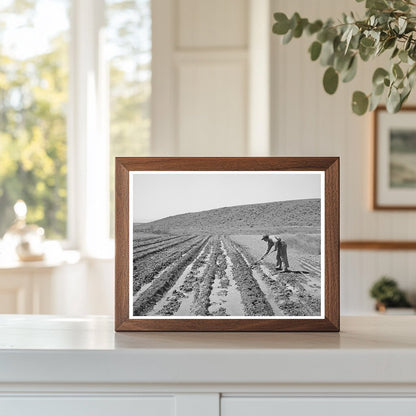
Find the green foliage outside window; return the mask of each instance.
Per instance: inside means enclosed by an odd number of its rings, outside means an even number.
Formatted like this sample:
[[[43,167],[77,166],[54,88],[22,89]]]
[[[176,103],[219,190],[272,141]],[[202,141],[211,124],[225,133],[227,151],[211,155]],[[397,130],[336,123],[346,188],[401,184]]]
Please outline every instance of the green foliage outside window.
[[[107,35],[109,51],[110,79],[110,216],[110,235],[114,236],[114,157],[119,156],[145,156],[149,154],[151,117],[150,113],[151,79],[151,0],[107,0]]]
[[[0,239],[14,219],[13,206],[17,199],[23,199],[28,205],[27,221],[45,228],[47,238],[65,239],[67,232],[67,131],[69,52],[69,12],[70,0],[3,0],[0,5]],[[141,156],[149,154],[150,122],[151,69],[151,13],[150,0],[106,0],[107,51],[109,76],[110,180],[109,199],[111,218],[110,225],[110,236],[113,232],[114,214],[114,156]],[[49,30],[50,34],[39,49],[34,51],[28,43],[25,47],[25,30],[30,31],[32,38],[37,37],[41,45],[42,32]],[[52,22],[49,17],[58,11],[61,22]],[[49,20],[42,19],[42,14],[48,13]],[[16,33],[19,28],[24,32]]]
[[[36,10],[36,1],[14,1],[4,2],[0,10],[0,238],[14,219],[13,206],[17,199],[23,199],[28,205],[27,221],[44,227],[49,238],[64,238],[66,234],[67,200],[66,179],[67,172],[66,157],[66,108],[68,97],[68,46],[67,31],[64,30],[54,36],[45,50],[37,54],[32,54],[30,46],[18,45],[21,49],[15,53],[10,47],[10,38],[20,26],[29,30],[35,26],[34,17]],[[4,46],[9,44],[9,50]]]

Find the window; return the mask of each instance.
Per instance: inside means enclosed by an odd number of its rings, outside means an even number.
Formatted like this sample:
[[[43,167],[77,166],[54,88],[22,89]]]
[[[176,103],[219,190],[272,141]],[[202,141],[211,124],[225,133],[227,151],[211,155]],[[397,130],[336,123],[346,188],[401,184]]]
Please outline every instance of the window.
[[[17,199],[24,199],[28,206],[28,222],[35,223],[45,228],[47,238],[67,240],[75,247],[91,254],[91,248],[113,236],[114,210],[114,157],[128,155],[140,156],[149,154],[150,132],[151,61],[151,0],[2,0],[0,7],[0,238],[13,220],[13,206]]]
[[[17,199],[24,199],[28,206],[28,221],[44,227],[48,238],[65,238],[67,219],[67,195],[66,178],[67,172],[66,137],[66,111],[68,96],[68,79],[69,11],[70,7],[69,0],[2,0],[0,8],[0,235],[1,237],[14,219],[13,206]],[[50,19],[52,13],[54,18]]]
[[[110,144],[109,148],[110,158],[110,236],[114,235],[114,156],[141,156],[149,154],[150,130],[151,63],[151,9],[150,0],[107,0],[106,16],[107,24],[107,42],[110,88],[109,92],[110,100]]]

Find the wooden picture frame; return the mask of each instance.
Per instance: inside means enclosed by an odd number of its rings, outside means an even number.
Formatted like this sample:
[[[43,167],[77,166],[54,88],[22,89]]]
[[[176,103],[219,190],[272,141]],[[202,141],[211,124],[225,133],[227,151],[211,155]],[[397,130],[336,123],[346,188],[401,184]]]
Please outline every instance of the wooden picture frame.
[[[257,157],[233,158],[229,157],[185,158],[176,157],[158,158],[118,157],[116,161],[115,210],[115,331],[339,331],[339,304],[340,298],[339,269],[339,157]],[[162,194],[169,198],[169,190],[166,186],[172,186],[171,174],[179,174],[178,178],[186,185],[186,174],[199,180],[210,181],[209,174],[214,174],[213,179],[220,189],[225,178],[238,184],[238,189],[248,188],[247,179],[252,180],[254,188],[262,192],[262,180],[273,181],[278,179],[277,190],[285,192],[283,184],[293,180],[306,181],[320,179],[319,223],[320,237],[319,254],[321,269],[311,268],[307,270],[320,270],[321,287],[317,289],[324,295],[320,297],[320,315],[314,314],[302,316],[259,316],[255,314],[247,316],[204,316],[200,315],[175,317],[165,315],[149,316],[136,312],[145,304],[140,300],[149,289],[143,290],[144,284],[135,292],[136,304],[133,300],[133,271],[136,273],[134,279],[142,279],[140,261],[138,269],[134,269],[133,261],[156,251],[140,247],[160,244],[157,236],[152,240],[140,230],[155,230],[159,227],[188,221],[194,228],[194,223],[185,215],[178,215],[147,223],[135,224],[136,235],[133,231],[133,216],[144,215],[141,205],[151,192]],[[299,281],[306,278],[308,271],[299,271],[289,268],[287,273],[279,272],[275,275],[270,274],[270,286],[280,284],[291,276],[294,287],[285,291],[287,298],[281,301],[285,308],[291,305],[296,309],[296,303],[289,301],[295,296],[300,296],[296,288]],[[234,208],[247,207],[255,211],[261,204],[233,206],[224,211],[207,210],[196,213],[199,217],[198,228],[210,223],[206,218],[214,218],[210,221],[215,223],[220,211],[230,216],[226,223],[234,225]],[[207,240],[206,246],[210,244],[211,238],[217,238],[215,245],[223,250],[228,241],[220,238],[249,238],[257,244],[269,244],[267,239],[262,241],[260,229],[256,228],[255,235],[233,236],[224,235],[206,236]],[[266,273],[267,269],[265,265],[259,266],[255,261],[254,263],[244,263],[244,272],[253,277],[259,268]],[[316,199],[305,199],[298,203],[299,199],[287,201],[282,198],[278,202],[293,203],[293,211],[307,203],[316,205]],[[316,211],[307,211],[294,218],[316,218]],[[266,207],[273,214],[276,207],[283,207],[283,205],[271,205],[262,202],[261,207]],[[161,281],[161,276],[154,274],[157,278],[146,284],[152,287]],[[137,238],[136,250],[144,255],[133,254],[133,235]],[[278,239],[275,248],[279,257],[282,241]],[[289,256],[295,250],[289,240],[288,249]],[[233,268],[231,276],[241,279]],[[238,254],[237,243],[232,242],[235,250],[234,255]],[[230,252],[224,251],[223,259],[231,256]],[[259,224],[264,218],[259,215],[255,217]],[[168,288],[172,293],[174,283],[169,283]],[[283,216],[276,216],[276,222],[282,221]],[[161,204],[154,202],[155,212]],[[233,188],[233,195],[238,195],[237,188]],[[312,227],[315,223],[310,222],[304,227]],[[164,186],[166,177],[171,185]],[[147,240],[142,244],[141,236],[145,236]],[[303,241],[304,234],[300,234],[299,241]],[[298,192],[306,192],[308,182],[305,182],[305,191]],[[212,182],[207,182],[209,191]],[[274,193],[274,182],[270,182]],[[239,258],[247,259],[242,253]],[[294,315],[286,308],[288,315]],[[299,227],[304,224],[299,219]],[[218,264],[218,256],[213,267]],[[246,208],[241,208],[244,212],[248,212]],[[284,208],[278,208],[279,214]],[[246,224],[248,220],[239,220]],[[230,262],[230,267],[234,267],[234,263]],[[304,292],[302,296],[311,296]],[[244,303],[245,311],[249,307]],[[175,201],[170,197],[173,206]],[[239,186],[241,179],[245,181]],[[195,239],[203,237],[197,235]],[[252,304],[257,305],[255,299]],[[158,174],[163,176],[157,179]],[[169,200],[165,203],[170,206]],[[150,267],[154,264],[149,261]],[[291,223],[287,222],[289,229]],[[293,227],[298,226],[297,221]],[[174,236],[170,239],[180,238]],[[172,233],[172,228],[167,229]],[[164,308],[167,300],[172,301],[168,296]]]
[[[403,211],[416,210],[416,169],[414,172],[410,171],[411,178],[411,189],[406,183],[406,179],[409,183],[409,178],[406,173],[407,165],[413,165],[412,161],[406,161],[409,157],[409,153],[403,150],[402,153],[406,159],[400,162],[400,152],[393,150],[392,140],[401,140],[399,135],[402,131],[405,135],[410,133],[413,137],[403,137],[403,141],[411,140],[412,148],[416,160],[416,122],[413,123],[412,117],[416,121],[416,106],[407,106],[402,108],[400,113],[392,114],[388,113],[385,106],[380,106],[373,113],[373,175],[372,182],[373,186],[372,201],[372,206],[373,210],[396,210]],[[393,158],[397,159],[397,163]]]

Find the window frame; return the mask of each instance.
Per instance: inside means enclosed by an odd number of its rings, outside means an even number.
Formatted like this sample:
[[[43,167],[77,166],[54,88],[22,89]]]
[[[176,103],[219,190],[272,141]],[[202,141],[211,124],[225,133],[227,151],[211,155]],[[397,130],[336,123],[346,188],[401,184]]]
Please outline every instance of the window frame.
[[[114,258],[114,239],[110,235],[110,206],[109,202],[110,188],[110,117],[109,113],[110,101],[110,92],[109,65],[106,53],[106,0],[71,0],[71,23],[69,98],[69,105],[67,129],[68,163],[68,204],[67,241],[64,246],[79,250],[84,257],[103,259]],[[153,19],[153,1],[151,0],[151,11]]]
[[[69,107],[67,118],[67,154],[68,172],[67,183],[68,193],[67,240],[64,246],[79,250],[84,257],[105,258],[113,257],[114,243],[109,234],[109,205],[108,200],[109,178],[108,87],[108,73],[105,55],[105,0],[71,0],[70,54]]]

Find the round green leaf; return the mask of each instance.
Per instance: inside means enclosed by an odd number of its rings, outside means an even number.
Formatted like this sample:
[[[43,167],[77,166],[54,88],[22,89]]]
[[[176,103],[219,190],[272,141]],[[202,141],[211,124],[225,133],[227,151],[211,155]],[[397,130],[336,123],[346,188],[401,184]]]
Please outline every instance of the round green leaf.
[[[390,59],[394,59],[398,54],[400,50],[398,49],[400,48],[395,47],[392,54]]]
[[[375,110],[378,106],[381,100],[382,96],[383,95],[379,95],[371,94],[370,98],[369,107],[369,111],[371,111]]]
[[[317,40],[321,42],[322,43],[326,42],[328,39],[328,30],[326,29],[322,29],[317,35]]]
[[[283,35],[285,34],[289,31],[290,27],[290,23],[288,18],[287,17],[284,13],[275,13],[274,16],[276,22],[273,26],[273,33],[280,34],[278,35]]]
[[[363,37],[360,42],[360,46],[361,45],[366,48],[370,48],[374,47],[375,42],[374,39],[365,37]]]
[[[359,34],[354,35],[351,40],[350,47],[349,49],[352,50],[352,49],[356,50],[360,47],[359,46],[360,41],[361,33],[357,33]]]
[[[329,67],[325,72],[323,80],[323,85],[326,92],[331,95],[335,93],[337,89],[339,80],[339,76],[338,74],[333,67]]]
[[[403,50],[401,50],[398,55],[401,61],[405,63],[409,62],[408,61],[408,55],[407,51]]]
[[[381,96],[383,94],[385,87],[384,83],[382,83],[375,86],[373,86],[373,95],[377,96]]]
[[[351,61],[352,58],[350,52],[349,54],[339,53],[339,52],[335,54],[334,63],[333,67],[334,65],[335,70],[341,73],[345,70],[347,70],[350,65]]]
[[[408,81],[410,89],[412,89],[415,83],[416,78],[416,74],[413,72],[409,72],[407,76],[408,77]]]
[[[332,41],[327,41],[322,45],[322,50],[320,56],[320,64],[323,66],[329,66],[333,64],[334,60],[334,46]]]
[[[311,45],[309,49],[311,60],[314,61],[318,59],[320,55],[322,47],[322,45],[320,42],[316,41],[314,41]]]
[[[383,68],[377,68],[374,73],[372,79],[372,84],[376,86],[384,83],[384,79],[389,75],[388,71]]]
[[[303,30],[307,27],[308,23],[308,20],[306,19],[301,19],[297,20],[297,23],[293,30],[293,34],[295,38],[298,38],[302,36]]]
[[[347,70],[344,74],[342,80],[345,83],[350,82],[355,76],[357,72],[357,60],[356,56],[353,56],[350,61],[349,66]]]
[[[400,96],[400,105],[399,109],[401,109],[402,106],[409,96],[411,92],[411,89],[404,89]]]
[[[370,58],[372,56],[375,54],[375,48],[371,48],[363,46],[360,42],[359,49],[359,54],[361,58],[364,62],[367,62]]]
[[[416,74],[416,64],[413,64],[409,69],[407,73],[408,76],[415,74]]]
[[[407,50],[410,48],[413,38],[413,33],[411,33],[408,37],[405,44],[404,49]]]
[[[383,10],[387,8],[388,6],[385,0],[367,0],[366,3],[366,7],[370,9]]]
[[[289,22],[290,27],[293,31],[295,29],[301,20],[299,13],[295,12],[292,16]]]
[[[368,98],[363,92],[359,91],[355,91],[353,94],[352,101],[352,109],[354,113],[358,115],[362,115],[365,114],[368,108],[369,104],[369,100]]]
[[[390,94],[388,95],[386,105],[388,112],[392,113],[396,113],[400,109],[401,101],[401,97],[399,92],[396,88],[392,88]]]
[[[311,35],[315,33],[316,33],[321,30],[323,26],[323,22],[320,20],[316,20],[316,21],[310,24],[309,25],[307,28],[307,32]]]
[[[289,43],[292,40],[293,36],[293,30],[289,30],[283,37],[282,42],[284,45]]]
[[[395,47],[396,42],[396,38],[394,37],[390,38],[387,38],[383,45],[384,49],[388,49],[393,47],[394,45]]]
[[[392,72],[395,77],[395,78],[399,79],[403,78],[404,74],[399,64],[394,64],[392,68]]]
[[[416,45],[414,45],[410,47],[408,51],[408,56],[409,54],[410,59],[415,60],[416,60]]]

